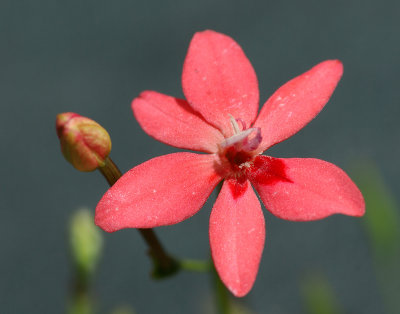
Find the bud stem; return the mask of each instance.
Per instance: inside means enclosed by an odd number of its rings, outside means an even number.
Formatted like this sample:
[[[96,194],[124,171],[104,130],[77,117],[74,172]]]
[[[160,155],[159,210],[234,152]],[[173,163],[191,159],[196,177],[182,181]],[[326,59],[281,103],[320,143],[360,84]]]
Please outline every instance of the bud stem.
[[[139,229],[138,230],[144,239],[147,244],[150,248],[149,254],[153,259],[155,263],[155,269],[153,275],[158,278],[162,277],[167,276],[174,273],[178,270],[178,263],[171,257],[167,253],[164,249],[161,243],[158,239],[155,233],[151,228],[147,229]],[[123,175],[111,158],[107,157],[104,166],[98,168],[105,178],[109,184],[111,186]]]
[[[114,185],[117,180],[123,175],[116,165],[111,159],[112,158],[107,157],[105,160],[105,163],[103,167],[98,168],[105,178],[109,184],[110,186]]]

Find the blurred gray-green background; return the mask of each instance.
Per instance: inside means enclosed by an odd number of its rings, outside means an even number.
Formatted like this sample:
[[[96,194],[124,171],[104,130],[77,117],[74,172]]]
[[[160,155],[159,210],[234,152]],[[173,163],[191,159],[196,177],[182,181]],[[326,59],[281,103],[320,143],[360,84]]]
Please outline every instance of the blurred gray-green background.
[[[111,156],[123,172],[148,159],[178,150],[155,141],[143,132],[131,114],[130,101],[142,91],[148,89],[182,97],[180,78],[184,59],[190,39],[197,30],[212,29],[230,35],[241,45],[254,67],[259,79],[261,105],[280,85],[325,59],[338,58],[344,63],[344,75],[329,103],[317,118],[298,134],[273,148],[268,154],[278,157],[313,157],[330,161],[351,172],[353,166],[366,159],[375,163],[395,199],[399,202],[400,178],[399,154],[400,76],[400,2],[395,0],[287,1],[210,1],[118,0],[114,1],[0,0],[0,132],[2,163],[0,170],[0,313],[64,313],[67,304],[71,273],[67,239],[67,226],[72,213],[81,205],[93,210],[108,186],[99,173],[81,173],[72,168],[61,155],[54,126],[56,113],[72,111],[96,120],[109,131],[114,145]],[[385,307],[372,252],[362,219],[338,216],[315,222],[297,223],[280,220],[266,212],[267,240],[256,283],[243,302],[255,313],[306,313],[301,286],[308,274],[321,273],[327,279],[344,313],[382,314]],[[207,313],[213,294],[208,275],[185,272],[163,282],[149,279],[150,264],[143,241],[135,230],[125,230],[112,234],[105,234],[105,246],[94,287],[99,313],[109,313],[118,305],[127,304],[140,313]],[[179,225],[156,229],[168,250],[177,256],[204,259],[209,258],[208,219],[215,194],[198,214]]]

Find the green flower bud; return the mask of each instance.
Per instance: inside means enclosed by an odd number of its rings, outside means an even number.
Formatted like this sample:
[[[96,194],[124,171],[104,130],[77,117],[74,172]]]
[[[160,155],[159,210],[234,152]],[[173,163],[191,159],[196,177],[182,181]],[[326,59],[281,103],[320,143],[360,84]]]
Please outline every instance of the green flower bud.
[[[99,230],[94,223],[94,218],[88,209],[80,209],[73,215],[70,226],[70,245],[72,258],[80,274],[84,278],[89,278],[94,271],[100,256],[102,248],[102,237]]]

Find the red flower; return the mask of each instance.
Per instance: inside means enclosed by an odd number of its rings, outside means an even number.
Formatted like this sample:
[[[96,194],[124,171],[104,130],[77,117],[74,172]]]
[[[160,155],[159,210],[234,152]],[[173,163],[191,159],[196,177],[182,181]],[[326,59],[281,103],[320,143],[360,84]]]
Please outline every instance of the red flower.
[[[257,117],[259,97],[257,77],[250,63],[239,45],[228,36],[212,31],[196,33],[192,40],[184,63],[182,79],[183,91],[187,101],[151,91],[145,91],[132,102],[133,113],[143,129],[151,136],[167,144],[182,148],[209,153],[199,154],[185,152],[170,154],[152,159],[130,170],[103,196],[96,209],[95,223],[106,231],[111,232],[125,228],[149,228],[178,223],[194,215],[203,205],[218,183],[225,180],[211,213],[209,234],[212,257],[219,276],[234,296],[244,296],[249,292],[255,280],[265,241],[265,223],[260,204],[252,187],[257,191],[266,208],[280,218],[297,221],[306,221],[320,219],[336,213],[357,216],[363,215],[365,208],[363,197],[357,187],[343,171],[334,165],[321,160],[295,158],[283,159],[260,155],[263,151],[295,134],[315,117],[328,101],[342,74],[342,63],[337,60],[328,60],[317,65],[305,73],[291,80],[276,91],[265,104]]]

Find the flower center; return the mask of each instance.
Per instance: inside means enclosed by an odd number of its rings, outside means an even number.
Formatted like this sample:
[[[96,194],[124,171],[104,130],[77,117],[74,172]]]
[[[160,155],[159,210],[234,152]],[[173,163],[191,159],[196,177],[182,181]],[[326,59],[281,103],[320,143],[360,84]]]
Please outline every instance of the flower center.
[[[240,119],[236,119],[230,115],[230,120],[233,130],[234,135],[226,139],[219,144],[219,154],[222,164],[227,171],[228,169],[228,176],[232,176],[239,177],[243,175],[247,168],[251,166],[254,158],[256,155],[256,151],[262,139],[260,128],[249,128],[247,129],[244,121]]]

